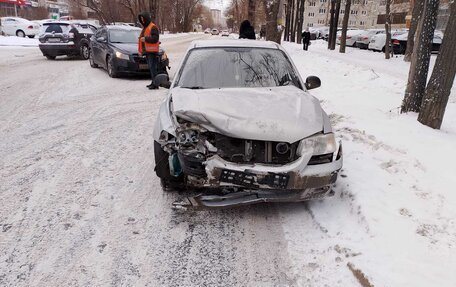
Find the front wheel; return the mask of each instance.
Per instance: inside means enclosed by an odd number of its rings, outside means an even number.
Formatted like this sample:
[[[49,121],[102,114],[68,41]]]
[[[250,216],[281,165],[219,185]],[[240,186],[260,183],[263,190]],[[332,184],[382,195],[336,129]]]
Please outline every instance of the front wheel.
[[[90,53],[90,52],[89,48],[87,44],[82,44],[80,48],[80,55],[83,60],[85,60],[89,59]]]
[[[107,69],[108,75],[112,78],[116,78],[118,75],[115,69],[112,57],[108,55],[106,60],[107,64]]]
[[[183,175],[178,176],[180,177],[175,177],[170,174],[169,159],[169,154],[163,150],[161,146],[158,142],[154,141],[154,146],[155,170],[156,174],[160,179],[161,186],[164,191],[169,191],[183,189],[184,187],[184,182]]]
[[[49,60],[55,60],[56,58],[56,56],[46,55],[44,56]]]
[[[92,50],[91,52],[90,50],[89,55],[89,62],[91,67],[94,68],[98,68],[98,65],[94,62]]]
[[[34,37],[35,39],[35,35],[29,35],[28,37],[33,39]]]

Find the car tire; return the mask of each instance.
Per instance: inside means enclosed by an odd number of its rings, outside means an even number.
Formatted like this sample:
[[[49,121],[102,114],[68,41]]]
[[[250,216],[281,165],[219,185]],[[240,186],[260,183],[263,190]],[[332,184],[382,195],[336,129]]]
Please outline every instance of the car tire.
[[[113,62],[112,57],[108,55],[106,59],[106,64],[108,75],[112,78],[116,78],[118,75],[116,71],[115,70]]]
[[[46,55],[44,56],[49,60],[55,60],[56,58],[56,56]]]
[[[184,188],[184,181],[182,175],[178,177],[174,177],[170,174],[169,163],[168,159],[169,155],[166,151],[163,150],[161,146],[158,142],[154,141],[154,147],[155,169],[156,175],[160,178],[160,182],[163,190],[168,191],[178,190]]]
[[[22,37],[22,38],[26,37],[26,36],[25,32],[21,30],[17,30],[16,32],[16,36],[18,37]]]
[[[28,37],[32,39],[35,38],[35,35],[29,35]]]
[[[90,56],[90,52],[89,48],[87,44],[82,44],[80,47],[80,55],[83,60],[88,60]]]
[[[91,67],[94,68],[98,68],[98,65],[94,62],[92,54],[92,53],[90,50],[89,57],[89,62]]]

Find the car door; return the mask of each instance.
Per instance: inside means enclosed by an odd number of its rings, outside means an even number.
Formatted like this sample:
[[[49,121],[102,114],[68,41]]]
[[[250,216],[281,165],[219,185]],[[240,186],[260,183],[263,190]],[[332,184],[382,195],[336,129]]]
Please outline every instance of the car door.
[[[105,40],[101,42],[97,42],[99,43],[99,48],[100,52],[99,54],[100,58],[100,62],[99,62],[103,67],[107,68],[106,57],[107,56],[109,47],[108,46],[109,39],[108,38],[108,33],[107,29],[102,29],[100,38],[101,37]]]
[[[91,42],[92,49],[91,51],[93,59],[96,64],[102,64],[101,57],[101,43],[97,40],[101,37],[103,29],[100,30],[96,32]]]
[[[11,18],[5,18],[3,28],[4,33],[8,35],[16,35],[16,29],[18,24],[16,20]]]

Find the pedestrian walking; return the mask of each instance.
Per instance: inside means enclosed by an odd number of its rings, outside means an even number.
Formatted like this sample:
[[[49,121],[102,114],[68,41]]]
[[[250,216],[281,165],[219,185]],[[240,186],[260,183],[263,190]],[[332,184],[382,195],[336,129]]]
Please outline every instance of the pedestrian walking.
[[[306,29],[302,34],[303,50],[307,51],[308,49],[309,43],[310,45],[310,39],[311,35],[309,31],[309,28],[306,28]]]
[[[150,13],[144,12],[138,15],[138,19],[143,28],[140,34],[138,42],[138,51],[140,55],[145,55],[147,60],[150,71],[152,81],[150,85],[146,86],[150,89],[158,89],[159,87],[154,81],[154,79],[157,74],[157,69],[159,53],[160,49],[159,34],[159,30],[157,26],[151,21]]]
[[[239,35],[239,39],[249,39],[256,40],[256,37],[255,33],[254,28],[248,20],[244,20],[241,24],[240,26]]]

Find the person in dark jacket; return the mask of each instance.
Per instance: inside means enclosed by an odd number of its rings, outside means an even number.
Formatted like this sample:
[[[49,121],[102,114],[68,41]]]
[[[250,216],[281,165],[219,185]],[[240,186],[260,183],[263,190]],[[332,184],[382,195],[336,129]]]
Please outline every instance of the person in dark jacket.
[[[308,28],[306,28],[306,29],[302,34],[303,50],[307,51],[308,49],[308,45],[309,47],[311,35]]]
[[[145,55],[149,66],[152,81],[150,85],[146,86],[150,89],[158,89],[158,85],[154,83],[154,79],[157,74],[157,69],[159,53],[159,44],[160,46],[159,37],[159,30],[157,26],[151,21],[150,13],[146,12],[142,12],[142,13],[138,15],[138,22],[142,25],[143,29],[141,32],[138,44],[138,50],[141,55]]]
[[[239,35],[239,39],[250,39],[255,40],[256,38],[254,28],[248,20],[244,20],[241,24],[240,26]]]

